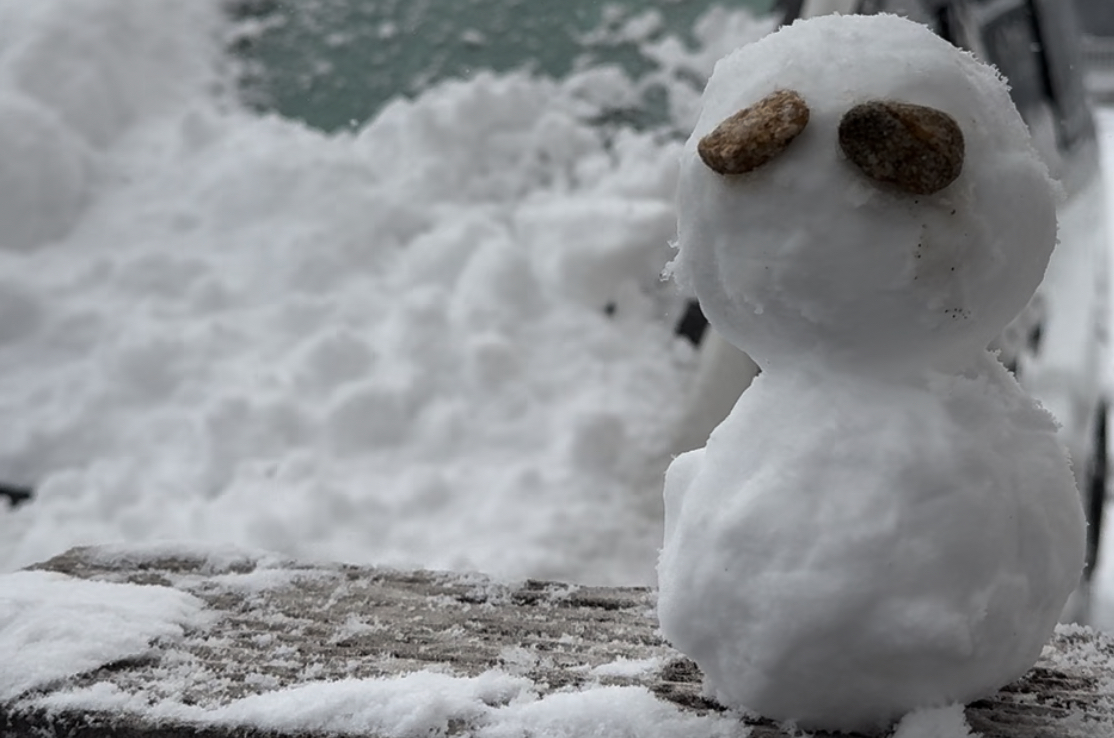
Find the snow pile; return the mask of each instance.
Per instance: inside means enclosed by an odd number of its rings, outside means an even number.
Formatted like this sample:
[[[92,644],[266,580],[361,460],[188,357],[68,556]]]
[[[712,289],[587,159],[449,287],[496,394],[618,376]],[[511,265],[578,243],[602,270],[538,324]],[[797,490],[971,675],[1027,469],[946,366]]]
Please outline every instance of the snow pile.
[[[0,222],[3,226],[2,249],[26,249],[66,235],[75,224],[96,187],[94,159],[138,117],[182,100],[181,93],[193,83],[211,76],[208,65],[191,53],[191,44],[176,32],[179,23],[199,29],[212,25],[214,7],[198,3],[186,7],[163,1],[111,0],[101,3],[23,3],[18,0],[5,0],[0,3],[0,137],[0,156],[6,164],[0,174]]]
[[[15,511],[0,509],[0,568],[16,568],[79,543],[184,538],[229,541],[311,557],[605,582],[649,582],[660,531],[659,487],[690,370],[691,353],[670,334],[671,292],[658,281],[675,228],[673,201],[679,145],[654,134],[596,128],[586,123],[625,79],[610,69],[588,70],[560,82],[513,74],[443,84],[411,102],[396,101],[360,131],[329,137],[282,119],[249,114],[221,95],[221,22],[215,2],[8,0],[0,8],[0,111],[0,146],[6,162],[0,181],[0,405],[9,429],[0,438],[0,481],[37,485],[37,500]],[[675,67],[704,64],[700,53],[677,49]],[[747,31],[739,20],[724,32]]]
[[[47,565],[83,578],[36,570],[0,576],[0,654],[11,672],[0,677],[0,703],[9,715],[51,715],[62,719],[105,712],[134,725],[248,728],[284,734],[423,736],[460,732],[493,737],[535,735],[745,736],[758,724],[733,712],[693,709],[687,699],[659,694],[660,686],[677,685],[676,653],[656,640],[644,593],[609,590],[623,615],[594,611],[590,619],[615,638],[602,640],[579,607],[563,609],[583,588],[509,588],[477,575],[387,573],[328,564],[317,566],[232,546],[163,542],[79,550]],[[1078,626],[1062,626],[1044,652],[1038,667],[1012,689],[970,709],[971,725],[1039,724],[1055,734],[1108,718],[1112,701],[1110,669],[1114,648],[1109,638]],[[963,709],[957,705],[911,712],[895,728],[895,738],[949,738],[971,734]],[[534,632],[519,646],[520,627],[538,617],[570,627]],[[542,595],[543,602],[514,604],[514,591]],[[411,654],[389,647],[411,633]],[[1050,700],[1072,706],[1052,713],[1040,706]],[[153,580],[166,587],[121,583]],[[123,659],[118,668],[88,672]]]

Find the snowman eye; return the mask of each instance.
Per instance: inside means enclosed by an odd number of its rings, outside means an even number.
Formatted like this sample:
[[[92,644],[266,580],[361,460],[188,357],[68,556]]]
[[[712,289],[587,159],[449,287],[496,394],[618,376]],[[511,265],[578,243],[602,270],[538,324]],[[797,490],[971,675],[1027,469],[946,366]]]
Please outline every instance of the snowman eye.
[[[809,108],[801,96],[793,90],[779,90],[726,119],[698,142],[697,151],[703,162],[715,172],[726,175],[750,172],[775,158],[803,131],[809,120]]]
[[[912,194],[927,195],[940,191],[960,175],[964,161],[965,147],[963,134],[955,120],[948,114],[930,107],[891,101],[870,101],[851,108],[841,119],[838,133],[840,146],[846,156],[869,178],[894,186]]]

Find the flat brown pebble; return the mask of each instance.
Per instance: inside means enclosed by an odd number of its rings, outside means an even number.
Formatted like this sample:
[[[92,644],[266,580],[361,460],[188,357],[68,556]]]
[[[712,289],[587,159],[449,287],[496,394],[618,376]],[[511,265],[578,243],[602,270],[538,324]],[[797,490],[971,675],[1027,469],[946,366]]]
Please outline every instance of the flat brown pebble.
[[[930,107],[891,101],[872,101],[855,106],[844,115],[839,126],[839,144],[846,155],[867,177],[891,185],[913,194],[926,195],[941,191],[960,175],[964,161],[965,147],[963,135],[957,123],[950,115]]]
[[[726,175],[741,174],[751,171],[770,161],[785,149],[806,127],[810,115],[808,106],[797,92],[789,90],[779,90],[726,119],[698,142],[698,154],[707,166],[718,173]]]

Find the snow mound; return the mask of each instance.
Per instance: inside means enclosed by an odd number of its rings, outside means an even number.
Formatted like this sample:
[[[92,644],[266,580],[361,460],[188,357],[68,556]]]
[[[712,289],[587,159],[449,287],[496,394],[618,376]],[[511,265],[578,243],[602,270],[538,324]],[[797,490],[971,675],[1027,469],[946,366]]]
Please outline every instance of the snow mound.
[[[396,100],[360,130],[330,136],[273,116],[251,114],[220,94],[228,85],[218,2],[9,0],[0,3],[0,78],[0,151],[20,151],[0,186],[19,195],[0,204],[0,408],[11,421],[0,442],[0,480],[37,486],[35,502],[0,514],[0,568],[16,568],[81,543],[170,539],[230,541],[307,557],[606,582],[649,582],[661,527],[656,487],[667,461],[693,357],[669,330],[674,298],[658,280],[675,233],[673,202],[680,143],[658,133],[599,127],[591,123],[614,92],[635,84],[614,69],[587,70],[556,82],[516,72],[439,85],[414,100]],[[691,75],[710,59],[662,40],[654,53]],[[718,15],[730,34],[766,27]]]

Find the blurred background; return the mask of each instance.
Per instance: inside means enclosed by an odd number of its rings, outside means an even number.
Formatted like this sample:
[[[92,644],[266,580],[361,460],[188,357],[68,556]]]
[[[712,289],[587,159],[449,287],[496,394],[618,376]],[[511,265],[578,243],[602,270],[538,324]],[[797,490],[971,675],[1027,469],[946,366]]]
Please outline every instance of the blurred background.
[[[827,12],[860,2],[512,0],[36,0],[0,0],[0,322],[0,570],[15,569],[83,543],[177,539],[230,542],[304,557],[613,584],[651,584],[661,533],[661,477],[673,454],[702,443],[756,370],[710,335],[693,301],[659,278],[672,253],[676,159],[698,111],[700,92],[717,58],[773,29],[789,13]],[[998,65],[1012,83],[1043,153],[1066,186],[1062,255],[1041,294],[1000,340],[1003,358],[1062,421],[1092,522],[1097,570],[1077,612],[1100,627],[1114,628],[1114,574],[1097,536],[1106,494],[1106,404],[1112,374],[1104,343],[1109,318],[1107,214],[1114,199],[1114,0],[896,1],[865,4],[925,21]]]

